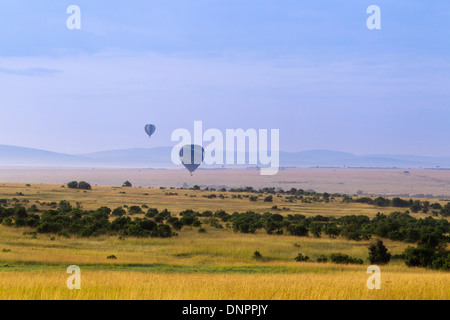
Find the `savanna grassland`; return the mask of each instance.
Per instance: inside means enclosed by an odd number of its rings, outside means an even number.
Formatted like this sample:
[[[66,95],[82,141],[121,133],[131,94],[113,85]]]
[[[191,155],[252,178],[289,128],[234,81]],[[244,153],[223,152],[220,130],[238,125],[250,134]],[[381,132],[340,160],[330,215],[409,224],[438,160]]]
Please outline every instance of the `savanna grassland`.
[[[444,195],[450,198],[450,170],[414,169],[375,169],[341,168],[289,168],[281,170],[274,176],[261,176],[259,170],[234,169],[220,170],[203,170],[199,168],[192,177],[186,169],[146,169],[130,168],[126,169],[110,168],[70,168],[0,167],[0,181],[24,183],[41,183],[64,184],[74,179],[87,181],[94,185],[111,186],[119,186],[126,180],[130,180],[134,186],[151,187],[182,187],[185,182],[191,187],[195,185],[204,186],[213,186],[217,189],[224,185],[231,188],[251,186],[255,188],[272,187],[287,189],[293,188],[312,189],[319,192],[355,194],[359,189],[365,193],[389,195],[407,194],[411,196],[423,194]]]
[[[236,233],[226,222],[221,229],[203,223],[204,232],[199,233],[197,227],[185,226],[173,238],[143,238],[102,235],[95,237],[63,236],[35,233],[33,228],[0,225],[0,299],[450,299],[450,277],[448,272],[408,267],[400,260],[393,259],[389,265],[382,266],[382,286],[380,290],[367,290],[368,245],[374,240],[351,241],[340,237],[332,239],[324,235],[318,239],[310,235],[302,237],[271,234],[258,230],[253,234]],[[174,215],[188,208],[198,211],[225,209],[228,213],[252,210],[257,213],[272,212],[275,205],[281,215],[300,214],[307,216],[324,216],[365,215],[372,218],[379,212],[387,214],[399,209],[391,207],[379,207],[363,203],[344,203],[340,197],[332,198],[330,202],[304,203],[300,201],[289,202],[286,196],[274,196],[272,203],[262,201],[268,194],[258,194],[258,201],[249,201],[250,194],[241,193],[241,197],[232,197],[233,192],[135,187],[92,186],[92,190],[69,189],[65,184],[0,183],[0,199],[8,199],[10,205],[19,204],[28,208],[34,204],[41,213],[63,200],[84,210],[94,210],[104,205],[112,209],[121,206],[141,206],[169,210]],[[310,257],[312,262],[322,255],[340,252],[365,261],[362,265],[307,262],[296,262],[295,258],[299,252]],[[69,290],[66,285],[67,276],[66,269],[70,264],[81,267],[81,290]],[[382,239],[392,255],[400,254],[411,244]],[[422,212],[413,214],[415,218],[424,218],[431,215]],[[447,199],[428,199],[443,205],[447,203]],[[261,258],[255,258],[255,251],[261,252]],[[145,217],[137,213],[134,217]],[[213,193],[216,197],[206,198]],[[112,255],[116,259],[106,259]]]

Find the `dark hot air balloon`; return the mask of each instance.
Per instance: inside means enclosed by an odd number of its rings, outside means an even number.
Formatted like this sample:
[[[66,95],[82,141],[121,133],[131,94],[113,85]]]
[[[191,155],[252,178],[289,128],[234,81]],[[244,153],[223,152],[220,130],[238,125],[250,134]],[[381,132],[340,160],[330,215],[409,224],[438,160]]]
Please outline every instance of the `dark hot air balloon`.
[[[179,152],[179,156],[184,166],[188,169],[192,177],[192,173],[200,166],[204,159],[204,148],[198,145],[190,144],[192,145],[186,145],[181,148]]]
[[[147,124],[145,127],[145,131],[148,135],[150,138],[156,130],[156,129],[155,125],[151,124]]]

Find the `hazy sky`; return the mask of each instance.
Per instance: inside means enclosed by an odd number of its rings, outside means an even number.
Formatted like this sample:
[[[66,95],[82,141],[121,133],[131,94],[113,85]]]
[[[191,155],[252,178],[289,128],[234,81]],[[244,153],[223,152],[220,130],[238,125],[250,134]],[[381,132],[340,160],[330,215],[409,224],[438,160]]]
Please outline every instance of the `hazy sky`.
[[[202,120],[205,128],[280,129],[280,148],[286,151],[325,149],[345,151],[358,154],[385,153],[450,156],[450,5],[449,0],[418,1],[312,0],[308,1],[292,0],[129,0],[125,1],[85,0],[1,0],[0,5],[0,144],[16,145],[69,153],[80,153],[113,149],[175,145],[169,138],[175,128],[193,129],[193,120]],[[381,30],[368,30],[366,9],[371,3],[381,7]],[[75,4],[81,7],[81,30],[67,30],[67,6]],[[151,140],[144,134],[145,123],[155,123],[157,131]]]

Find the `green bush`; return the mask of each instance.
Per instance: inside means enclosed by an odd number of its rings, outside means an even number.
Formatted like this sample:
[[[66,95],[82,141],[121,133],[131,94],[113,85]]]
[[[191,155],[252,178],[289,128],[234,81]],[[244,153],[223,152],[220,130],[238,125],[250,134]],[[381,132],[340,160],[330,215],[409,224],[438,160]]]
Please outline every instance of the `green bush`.
[[[403,252],[404,261],[407,266],[412,267],[418,266],[422,267],[426,267],[431,266],[435,257],[435,250],[424,246],[418,246],[417,248],[409,247]]]
[[[118,207],[112,211],[112,216],[121,217],[125,215],[126,213],[125,209],[122,208],[122,207]]]
[[[262,259],[262,255],[259,251],[255,251],[253,254],[253,258],[257,259],[259,259],[257,260]]]
[[[231,217],[230,215],[223,210],[218,210],[212,215],[215,217],[222,220],[223,222],[227,222]]]
[[[63,228],[63,227],[60,223],[52,222],[42,222],[36,229],[36,231],[39,233],[56,233],[62,230]]]
[[[67,184],[68,188],[74,189],[78,189],[78,182],[76,181],[72,181]]]
[[[183,223],[177,219],[177,221],[174,221],[172,224],[173,228],[178,231],[182,229],[183,225]]]
[[[369,247],[369,260],[371,264],[380,264],[380,265],[389,263],[391,256],[387,249],[384,245],[382,240],[377,239],[376,243],[372,243]]]
[[[295,259],[295,261],[300,262],[306,262],[310,261],[310,258],[307,256],[303,256],[302,252],[301,254],[300,252]]]
[[[154,208],[149,208],[146,214],[144,215],[147,217],[152,218],[156,216],[159,212],[158,209]]]
[[[363,264],[363,260],[361,259],[353,258],[345,254],[339,253],[333,253],[330,255],[330,259],[333,263],[342,264]]]
[[[448,257],[441,257],[435,258],[432,262],[431,268],[436,269],[448,271],[450,270],[450,254],[446,256]]]
[[[84,181],[80,181],[78,184],[78,188],[81,189],[86,190],[90,190],[92,189],[90,184]]]
[[[440,214],[444,217],[449,217],[450,215],[450,202],[449,202],[441,209]]]
[[[295,224],[297,225],[292,225],[288,226],[287,230],[291,235],[298,236],[306,236],[308,235],[308,231],[307,227],[301,224]]]
[[[333,223],[334,224],[329,223],[331,224],[326,224],[324,230],[325,234],[329,236],[330,238],[334,238],[338,237],[341,231],[339,227],[337,227],[337,225]]]
[[[323,228],[323,224],[320,222],[312,222],[310,225],[310,230],[314,237],[319,238],[321,237],[321,235]]]
[[[211,217],[213,216],[213,212],[209,210],[205,210],[207,211],[203,211],[200,216],[203,217]]]
[[[198,219],[193,215],[183,215],[180,220],[180,221],[183,225],[190,226],[194,224],[194,222]]]
[[[130,206],[128,210],[128,214],[132,215],[135,214],[139,214],[143,213],[142,208],[140,206],[132,205],[134,206]]]
[[[163,237],[161,238],[171,237],[173,234],[169,225],[161,224],[159,224],[156,231],[157,232],[153,231],[151,235],[153,237]]]
[[[392,203],[391,202],[390,200],[380,196],[373,200],[373,204],[377,206],[384,207],[388,206]]]

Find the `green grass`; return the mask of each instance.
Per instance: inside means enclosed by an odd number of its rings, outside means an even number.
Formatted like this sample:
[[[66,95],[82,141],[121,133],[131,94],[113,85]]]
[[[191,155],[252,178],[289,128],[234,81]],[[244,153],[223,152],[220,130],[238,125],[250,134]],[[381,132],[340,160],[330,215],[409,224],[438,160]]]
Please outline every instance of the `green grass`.
[[[290,268],[296,265],[294,258],[300,253],[308,256],[314,261],[320,256],[340,252],[367,261],[369,241],[350,241],[341,238],[337,239],[289,236],[285,235],[267,235],[262,229],[253,234],[234,233],[230,228],[217,229],[205,224],[206,233],[199,234],[196,228],[184,227],[175,238],[127,238],[122,240],[117,236],[104,236],[88,238],[81,238],[74,236],[67,238],[37,233],[36,237],[26,233],[34,229],[0,226],[0,249],[7,249],[11,252],[0,252],[0,263],[16,267],[23,265],[28,266],[61,266],[73,264],[102,267],[110,270],[116,266],[133,266],[137,268],[157,270],[190,270],[194,272],[203,272],[195,270],[214,270],[224,268],[237,271],[243,266],[255,266],[256,269],[270,272],[271,268],[286,267]],[[388,213],[396,208],[378,208],[371,205],[355,203],[342,203],[342,199],[338,198],[333,202],[295,203],[286,204],[283,197],[274,197],[274,203],[257,202],[252,204],[248,199],[231,199],[231,193],[223,193],[230,197],[224,200],[205,198],[201,195],[215,193],[210,191],[176,190],[179,195],[167,197],[163,194],[168,190],[154,189],[97,187],[86,193],[53,185],[33,185],[26,187],[22,184],[6,184],[0,187],[0,198],[8,198],[18,192],[22,192],[27,196],[20,198],[30,200],[25,205],[30,206],[38,201],[56,202],[67,200],[74,204],[79,201],[84,209],[94,209],[104,205],[113,208],[117,205],[125,203],[129,205],[143,204],[160,209],[167,208],[175,215],[184,209],[191,208],[195,210],[215,210],[224,208],[227,212],[253,210],[261,212],[269,211],[274,204],[279,207],[288,206],[289,211],[275,211],[282,214],[295,213],[307,215],[336,215],[361,214],[373,216],[380,211]],[[392,254],[400,254],[409,245],[401,242],[383,240]],[[261,252],[263,258],[258,262],[252,257],[255,251]],[[118,197],[116,193],[125,188],[126,194]],[[117,260],[105,259],[110,255],[115,255]],[[394,266],[403,262],[393,261]],[[40,209],[49,209],[45,205]],[[148,196],[143,195],[144,189]]]
[[[205,224],[206,233],[198,233],[198,228],[184,227],[175,238],[126,238],[122,240],[117,236],[104,236],[88,238],[73,236],[67,238],[44,234],[30,235],[31,228],[19,228],[0,225],[0,299],[227,299],[422,299],[427,298],[446,299],[450,296],[447,274],[427,269],[409,268],[400,261],[393,261],[387,266],[383,266],[383,290],[376,293],[368,291],[365,285],[369,241],[351,241],[341,238],[335,239],[291,236],[287,235],[269,235],[260,229],[254,234],[234,233],[231,228],[217,229]],[[166,208],[174,214],[189,208],[200,211],[224,209],[228,212],[253,210],[259,212],[271,211],[273,205],[290,207],[285,211],[275,211],[285,215],[291,213],[334,216],[356,214],[362,214],[372,217],[378,212],[389,213],[396,208],[380,208],[366,204],[342,203],[341,199],[328,203],[286,203],[283,198],[274,197],[274,203],[251,202],[247,199],[207,199],[200,195],[213,193],[208,191],[177,190],[178,196],[164,196],[167,190],[132,188],[126,188],[126,194],[119,194],[120,189],[108,187],[97,187],[86,193],[53,185],[33,185],[27,188],[22,184],[6,184],[0,187],[0,198],[20,198],[22,204],[30,206],[38,201],[55,202],[67,200],[73,204],[80,202],[84,209],[95,209],[104,205],[113,209],[121,205],[146,205],[160,209]],[[300,253],[308,256],[314,261],[320,256],[340,252],[365,261],[365,265],[339,265],[331,263],[297,262],[293,259]],[[79,265],[82,273],[82,290],[75,292],[67,289],[66,284],[67,275],[66,270],[69,265]],[[409,244],[389,240],[383,241],[392,254],[400,254]],[[260,251],[262,259],[254,259],[254,251]],[[26,196],[16,197],[15,192],[23,192]],[[117,259],[106,259],[113,254]],[[424,217],[428,215],[418,214],[414,217]]]

